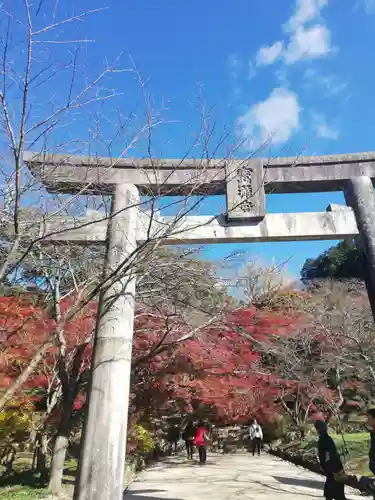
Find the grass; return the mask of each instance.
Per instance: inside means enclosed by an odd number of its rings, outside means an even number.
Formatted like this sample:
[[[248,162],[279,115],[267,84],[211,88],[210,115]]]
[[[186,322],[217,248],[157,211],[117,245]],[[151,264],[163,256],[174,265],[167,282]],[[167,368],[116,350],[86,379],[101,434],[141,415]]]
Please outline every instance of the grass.
[[[14,473],[8,476],[4,475],[4,468],[0,466],[0,500],[20,500],[24,499],[37,500],[41,499],[52,498],[46,489],[47,484],[40,481],[39,474],[31,472],[32,460],[32,454],[20,453],[17,458],[14,464]],[[77,460],[69,457],[65,464],[63,479],[64,489],[64,493],[69,495],[72,491],[77,467]]]
[[[0,488],[0,498],[3,500],[21,500],[25,499],[32,500],[37,500],[41,499],[46,498],[47,494],[46,490],[42,489],[36,489],[32,487],[28,486],[16,485],[18,486],[9,486]]]
[[[351,473],[358,475],[372,475],[368,468],[368,455],[369,451],[370,437],[368,432],[345,434],[345,435],[329,433],[334,440],[341,457],[346,470]],[[307,458],[317,454],[317,436],[310,432],[304,441],[295,441],[287,444],[283,448],[291,454],[296,453],[306,455]]]
[[[341,456],[345,458],[345,469],[358,475],[372,475],[368,468],[369,455],[370,437],[368,432],[364,432],[362,433],[344,434],[344,436],[338,435],[333,435],[334,440]],[[345,452],[345,444],[348,453]]]

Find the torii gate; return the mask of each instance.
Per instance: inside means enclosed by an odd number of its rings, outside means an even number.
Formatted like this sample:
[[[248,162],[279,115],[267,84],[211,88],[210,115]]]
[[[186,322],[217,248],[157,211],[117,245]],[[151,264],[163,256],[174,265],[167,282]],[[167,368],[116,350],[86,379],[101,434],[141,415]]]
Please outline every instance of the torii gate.
[[[151,234],[157,234],[163,244],[204,244],[208,243],[340,239],[357,236],[358,245],[365,265],[366,281],[371,306],[375,316],[375,200],[373,190],[375,179],[375,153],[367,153],[313,157],[240,160],[170,160],[150,160],[117,159],[26,153],[23,159],[34,176],[42,182],[50,192],[75,193],[84,188],[84,192],[112,194],[112,218],[84,226],[88,218],[77,220],[52,220],[42,229],[45,235],[51,234],[49,240],[68,240],[88,244],[101,241],[107,245],[105,269],[108,273],[127,258],[140,242],[146,240],[146,231],[150,231],[148,215],[138,211],[139,193],[167,196],[190,193],[193,188],[195,194],[226,194],[227,214],[214,217],[190,216],[180,219],[172,232],[163,234],[163,227],[168,227],[169,217],[155,216],[151,226]],[[101,295],[100,301],[119,293],[119,297],[106,315],[98,314],[92,368],[92,378],[77,485],[74,498],[78,500],[121,500],[123,493],[123,484],[134,309],[135,283],[133,278],[114,285]],[[323,213],[265,214],[265,193],[321,192],[343,190],[348,207],[331,206]]]

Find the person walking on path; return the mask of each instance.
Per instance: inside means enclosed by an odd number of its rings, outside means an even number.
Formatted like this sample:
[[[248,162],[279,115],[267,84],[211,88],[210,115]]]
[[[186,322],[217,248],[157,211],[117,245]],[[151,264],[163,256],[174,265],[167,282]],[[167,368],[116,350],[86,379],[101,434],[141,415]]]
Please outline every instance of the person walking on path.
[[[369,407],[367,411],[367,424],[370,429],[370,440],[369,461],[369,468],[373,475],[375,475],[375,407]]]
[[[250,427],[249,431],[250,437],[250,439],[252,443],[252,453],[254,457],[256,450],[259,457],[260,453],[263,439],[263,432],[261,427],[257,421],[258,420],[254,419],[253,423]]]
[[[340,477],[345,475],[341,460],[335,444],[333,440],[328,433],[327,423],[322,419],[320,420],[316,420],[314,424],[319,437],[318,444],[318,453],[320,465],[326,477],[326,480],[324,488],[324,496],[326,500],[346,500],[344,483],[338,480]]]
[[[194,445],[197,447],[199,455],[199,463],[202,465],[206,463],[207,457],[207,448],[209,441],[209,436],[208,431],[203,421],[200,421],[195,431],[194,441]]]
[[[192,459],[193,458],[194,446],[195,428],[192,422],[188,422],[188,423],[185,428],[182,436],[185,442],[188,459]]]
[[[178,425],[174,424],[169,427],[167,435],[167,438],[169,446],[168,450],[168,454],[172,456],[173,449],[175,454],[177,453],[178,442],[180,438],[180,429]]]

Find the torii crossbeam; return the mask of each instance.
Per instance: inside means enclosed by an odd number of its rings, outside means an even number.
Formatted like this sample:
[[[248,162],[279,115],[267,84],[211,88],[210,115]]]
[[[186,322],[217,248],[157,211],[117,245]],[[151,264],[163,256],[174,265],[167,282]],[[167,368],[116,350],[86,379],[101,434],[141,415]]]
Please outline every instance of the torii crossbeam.
[[[375,178],[375,153],[286,158],[241,160],[154,160],[95,158],[66,155],[38,154],[26,152],[23,159],[32,172],[51,192],[113,194],[110,220],[101,217],[76,219],[51,219],[40,230],[47,241],[73,241],[88,244],[95,242],[106,242],[106,257],[105,270],[109,272],[127,258],[146,237],[157,238],[164,244],[339,239],[356,236],[365,267],[367,287],[372,308],[375,316],[375,205],[373,189]],[[78,479],[75,491],[75,500],[120,500],[122,496],[133,327],[135,280],[130,274],[101,294],[100,303],[108,297],[119,296],[105,316],[99,312],[92,366],[92,379]],[[150,215],[139,211],[139,195],[165,196],[199,194],[226,194],[227,213],[210,217],[184,217],[176,223],[166,217]],[[265,193],[282,193],[333,191],[344,190],[347,203],[350,208],[331,207],[331,211],[321,213],[265,214]]]

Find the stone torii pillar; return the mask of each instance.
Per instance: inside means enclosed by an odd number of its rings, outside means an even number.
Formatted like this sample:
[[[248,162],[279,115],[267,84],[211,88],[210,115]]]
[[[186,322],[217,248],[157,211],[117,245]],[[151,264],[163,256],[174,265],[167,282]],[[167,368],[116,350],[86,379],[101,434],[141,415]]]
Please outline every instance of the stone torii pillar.
[[[104,276],[111,284],[100,293],[97,321],[96,326],[87,415],[84,426],[77,484],[74,495],[74,500],[120,499],[123,495],[126,438],[130,381],[135,299],[135,277],[130,270],[119,278],[115,276],[121,272],[121,266],[129,260],[137,245],[137,222],[139,203],[138,189],[132,184],[118,184],[112,197],[111,214],[108,223]]]
[[[161,238],[163,244],[179,244],[330,239],[343,239],[364,232],[373,216],[355,193],[353,205],[356,219],[352,210],[325,213],[265,214],[264,194],[269,193],[314,192],[343,190],[354,177],[366,176],[375,181],[375,153],[314,157],[278,158],[268,161],[260,159],[247,161],[235,160],[228,163],[224,160],[205,161],[189,160],[155,160],[151,166],[149,160],[97,158],[25,153],[24,161],[34,175],[51,192],[75,193],[84,188],[84,193],[113,194],[112,209],[108,224],[102,221],[85,228],[79,222],[63,220],[64,225],[70,224],[71,231],[60,233],[62,220],[51,220],[43,230],[47,239],[56,241],[67,240],[86,243],[101,241],[107,245],[105,271],[108,277],[129,256],[137,243],[146,240],[145,230],[136,222],[142,219],[135,202],[139,193],[170,196],[192,193],[199,194],[225,194],[227,198],[227,215],[214,217],[185,217],[177,226],[175,232],[163,234],[160,230],[168,225],[168,217],[155,218],[151,232]],[[130,272],[101,294],[94,347],[93,371],[89,400],[89,406],[75,496],[75,500],[122,500],[125,451],[134,308],[135,281]],[[371,249],[370,239],[365,239],[365,244]],[[58,231],[48,238],[48,232]]]
[[[373,184],[371,178],[366,176],[360,176],[349,179],[345,191],[345,198],[348,206],[352,207],[354,212],[358,228],[359,235],[356,239],[357,247],[361,258],[369,300],[374,318],[375,320],[375,200]]]

